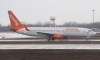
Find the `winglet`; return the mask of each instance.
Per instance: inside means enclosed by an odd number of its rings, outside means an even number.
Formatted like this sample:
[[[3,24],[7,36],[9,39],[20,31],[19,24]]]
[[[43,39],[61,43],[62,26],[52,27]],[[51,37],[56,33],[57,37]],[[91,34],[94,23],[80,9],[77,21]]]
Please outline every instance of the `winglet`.
[[[21,29],[24,28],[28,31],[29,31],[29,29],[17,19],[17,17],[11,12],[13,11],[8,11],[8,13],[11,25],[11,29],[12,31],[16,31]]]

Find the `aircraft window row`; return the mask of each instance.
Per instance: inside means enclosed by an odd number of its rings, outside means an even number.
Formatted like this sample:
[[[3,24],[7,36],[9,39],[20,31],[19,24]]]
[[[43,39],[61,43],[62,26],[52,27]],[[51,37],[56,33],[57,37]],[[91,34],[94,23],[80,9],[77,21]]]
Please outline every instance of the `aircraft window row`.
[[[75,31],[80,32],[77,30],[66,30],[68,31],[64,30],[34,30],[34,32],[71,32]]]

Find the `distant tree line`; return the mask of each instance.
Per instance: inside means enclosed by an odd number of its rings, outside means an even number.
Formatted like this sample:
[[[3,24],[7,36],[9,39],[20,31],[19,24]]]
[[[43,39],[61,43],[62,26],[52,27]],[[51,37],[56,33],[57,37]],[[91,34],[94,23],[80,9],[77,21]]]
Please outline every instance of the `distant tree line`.
[[[89,28],[93,28],[100,29],[100,22],[95,22],[94,24],[92,23],[82,23],[70,22],[65,22],[64,24],[60,25],[55,25],[58,27],[78,27]],[[54,27],[54,25],[49,23],[49,22],[44,23],[38,22],[35,24],[25,24],[26,26],[31,27],[50,27],[50,26]],[[12,31],[10,29],[10,25],[6,26],[4,26],[0,25],[0,32],[7,32]]]

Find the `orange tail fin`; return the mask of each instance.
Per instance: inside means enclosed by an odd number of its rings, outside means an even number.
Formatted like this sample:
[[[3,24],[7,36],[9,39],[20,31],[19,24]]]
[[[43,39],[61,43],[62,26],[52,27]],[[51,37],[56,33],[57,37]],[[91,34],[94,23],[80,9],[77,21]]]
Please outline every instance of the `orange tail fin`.
[[[8,13],[11,25],[11,30],[15,31],[19,30],[23,28],[26,28],[27,31],[29,31],[27,27],[18,20],[16,16],[11,12],[13,11],[8,11]]]

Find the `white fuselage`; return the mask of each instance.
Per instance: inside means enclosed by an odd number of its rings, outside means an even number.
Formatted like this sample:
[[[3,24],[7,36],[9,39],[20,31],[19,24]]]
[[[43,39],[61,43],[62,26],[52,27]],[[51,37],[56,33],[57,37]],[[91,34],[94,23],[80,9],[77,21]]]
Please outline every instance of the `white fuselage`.
[[[96,33],[90,29],[85,28],[73,27],[31,27],[27,28],[27,26],[21,23],[13,13],[12,11],[8,11],[9,19],[10,19],[11,27],[12,31],[14,31],[18,33],[30,36],[44,36],[48,37],[48,40],[52,39],[53,41],[55,37],[56,38],[62,38],[62,36],[68,36],[66,37],[73,36],[84,36],[89,37],[95,35]]]
[[[63,36],[68,36],[66,37],[73,36],[83,36],[87,37],[90,36],[88,37],[95,35],[96,33],[90,29],[86,28],[77,28],[76,30],[76,27],[29,27],[27,28],[31,31],[26,31],[25,28],[18,30],[17,33],[18,33],[30,36],[47,36],[44,34],[40,34],[36,32],[39,32],[53,34],[61,34]],[[73,29],[72,30],[72,28],[73,28]]]

